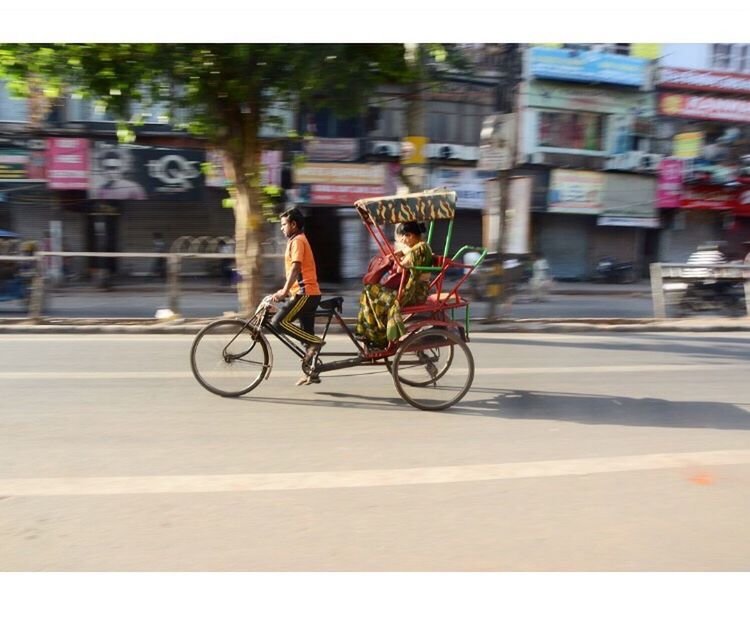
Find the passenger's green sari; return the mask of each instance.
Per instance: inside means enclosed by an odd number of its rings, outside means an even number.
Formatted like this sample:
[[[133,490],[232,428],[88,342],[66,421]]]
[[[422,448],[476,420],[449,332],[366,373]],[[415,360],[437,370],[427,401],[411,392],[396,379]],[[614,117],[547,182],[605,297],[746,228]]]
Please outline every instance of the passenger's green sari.
[[[356,334],[364,339],[371,346],[381,348],[403,336],[406,332],[400,307],[425,303],[429,290],[430,274],[418,271],[410,267],[431,266],[433,262],[433,254],[427,242],[419,242],[409,250],[400,264],[408,268],[408,277],[402,294],[401,303],[397,300],[398,288],[392,289],[376,284],[366,285],[362,291],[356,329]]]

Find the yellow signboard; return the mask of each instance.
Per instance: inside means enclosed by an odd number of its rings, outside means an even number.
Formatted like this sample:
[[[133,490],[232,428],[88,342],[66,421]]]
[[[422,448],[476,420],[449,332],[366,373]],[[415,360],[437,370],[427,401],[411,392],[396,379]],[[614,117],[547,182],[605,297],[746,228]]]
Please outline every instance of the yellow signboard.
[[[419,136],[408,136],[404,138],[402,145],[402,154],[401,163],[406,165],[410,164],[417,165],[426,163],[425,148],[428,142],[428,138]]]
[[[673,149],[672,153],[674,157],[692,159],[700,156],[702,149],[704,134],[701,132],[686,132],[674,136],[673,141]]]
[[[647,43],[632,43],[630,48],[632,57],[634,57],[652,60],[658,59],[661,55],[661,44]]]

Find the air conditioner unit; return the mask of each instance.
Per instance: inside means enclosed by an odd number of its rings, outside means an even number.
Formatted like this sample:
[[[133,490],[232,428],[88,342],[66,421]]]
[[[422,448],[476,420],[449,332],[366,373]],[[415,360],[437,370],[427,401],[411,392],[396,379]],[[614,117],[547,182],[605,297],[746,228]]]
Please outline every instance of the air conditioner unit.
[[[604,167],[605,170],[634,170],[639,167],[640,159],[643,153],[635,151],[628,152],[616,155],[606,160]]]
[[[368,144],[368,153],[374,155],[395,157],[401,155],[401,143],[394,141],[373,141]]]
[[[428,144],[425,153],[427,158],[445,160],[463,160],[468,161],[477,160],[479,156],[479,148],[475,146],[471,146],[454,144]]]
[[[652,154],[646,153],[639,156],[637,169],[640,170],[650,172],[656,172],[664,156],[660,154]]]

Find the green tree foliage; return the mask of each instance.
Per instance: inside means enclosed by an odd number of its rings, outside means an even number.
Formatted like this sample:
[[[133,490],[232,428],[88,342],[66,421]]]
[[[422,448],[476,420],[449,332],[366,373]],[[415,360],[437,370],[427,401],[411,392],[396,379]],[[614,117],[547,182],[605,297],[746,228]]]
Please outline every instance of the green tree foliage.
[[[258,136],[262,124],[271,122],[270,106],[285,103],[296,107],[306,105],[316,109],[327,107],[344,116],[359,113],[379,84],[413,81],[401,44],[13,44],[0,46],[0,77],[6,78],[13,93],[21,96],[54,98],[68,91],[100,102],[121,124],[121,139],[131,139],[139,121],[129,116],[131,102],[169,103],[173,110],[182,109],[189,113],[189,130],[226,150],[235,204],[237,261],[245,281],[240,288],[240,301],[245,311],[259,298],[260,256],[258,237],[262,223],[263,201],[259,186],[261,145]]]

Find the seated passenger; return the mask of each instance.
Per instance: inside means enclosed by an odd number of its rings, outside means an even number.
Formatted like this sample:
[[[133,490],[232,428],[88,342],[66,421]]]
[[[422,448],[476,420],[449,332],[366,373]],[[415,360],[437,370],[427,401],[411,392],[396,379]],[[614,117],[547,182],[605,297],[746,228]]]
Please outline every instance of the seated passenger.
[[[413,267],[433,265],[433,255],[428,243],[424,242],[421,237],[426,228],[416,222],[398,223],[395,229],[397,247],[396,256],[408,274],[405,283],[400,303],[397,299],[399,288],[388,288],[379,284],[369,284],[364,287],[360,299],[360,309],[357,320],[356,334],[372,347],[383,348],[390,342],[396,340],[405,334],[405,329],[400,308],[424,303],[427,298],[430,282],[430,273],[417,271]]]

